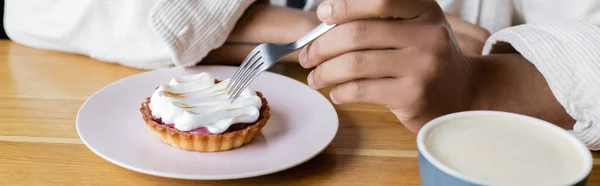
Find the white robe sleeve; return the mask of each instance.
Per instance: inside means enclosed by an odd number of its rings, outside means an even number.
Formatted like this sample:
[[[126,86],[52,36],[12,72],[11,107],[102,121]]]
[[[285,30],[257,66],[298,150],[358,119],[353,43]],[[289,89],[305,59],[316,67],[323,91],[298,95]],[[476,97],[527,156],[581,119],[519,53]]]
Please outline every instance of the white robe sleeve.
[[[144,69],[154,69],[172,66],[192,66],[199,62],[212,50],[222,45],[243,13],[255,0],[102,0],[6,0],[5,5],[4,26],[8,36],[13,42],[32,47],[81,54],[101,61],[121,64],[130,67]]]
[[[153,29],[164,42],[168,45],[171,50],[174,64],[177,66],[193,66],[206,56],[210,51],[219,47],[224,43],[234,27],[236,23],[243,13],[255,0],[212,0],[208,1],[204,0],[162,0],[150,12],[149,23]]]
[[[551,90],[559,102],[576,121],[573,131],[574,135],[578,138],[592,150],[600,150],[600,28],[588,22],[559,22],[521,25],[502,30],[492,35],[485,44],[482,55],[488,55],[496,42],[504,42],[509,43],[540,71],[548,83]]]

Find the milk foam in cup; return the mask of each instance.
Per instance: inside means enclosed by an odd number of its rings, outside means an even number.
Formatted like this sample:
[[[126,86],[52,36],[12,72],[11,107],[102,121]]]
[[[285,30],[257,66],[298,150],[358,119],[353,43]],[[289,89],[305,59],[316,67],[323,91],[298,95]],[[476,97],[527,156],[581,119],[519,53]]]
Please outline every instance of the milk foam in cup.
[[[419,162],[421,181],[423,186],[444,185],[584,185],[592,166],[592,159],[590,151],[577,139],[565,130],[545,121],[530,117],[516,114],[492,111],[467,111],[443,116],[433,120],[425,125],[419,132],[417,139],[419,154]]]

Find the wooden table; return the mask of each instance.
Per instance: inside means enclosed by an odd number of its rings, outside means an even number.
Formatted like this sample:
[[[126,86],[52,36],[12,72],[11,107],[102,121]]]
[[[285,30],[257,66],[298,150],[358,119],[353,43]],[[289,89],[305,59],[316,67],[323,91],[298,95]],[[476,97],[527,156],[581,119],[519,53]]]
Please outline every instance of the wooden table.
[[[125,169],[108,162],[91,152],[79,139],[75,127],[75,119],[79,108],[88,96],[111,82],[143,71],[97,61],[84,56],[34,49],[7,41],[0,41],[0,185],[13,185],[17,186],[30,185],[363,185],[367,184],[382,185],[419,185],[418,165],[415,139],[416,135],[404,128],[389,111],[382,107],[362,104],[335,106],[339,115],[340,123],[339,131],[330,147],[324,152],[306,163],[282,172],[260,177],[227,181],[200,181],[169,179],[146,175]],[[305,82],[307,71],[294,64],[283,65],[283,74]],[[594,168],[588,185],[600,185],[600,153],[594,153]],[[322,90],[323,95],[327,95],[328,90]]]

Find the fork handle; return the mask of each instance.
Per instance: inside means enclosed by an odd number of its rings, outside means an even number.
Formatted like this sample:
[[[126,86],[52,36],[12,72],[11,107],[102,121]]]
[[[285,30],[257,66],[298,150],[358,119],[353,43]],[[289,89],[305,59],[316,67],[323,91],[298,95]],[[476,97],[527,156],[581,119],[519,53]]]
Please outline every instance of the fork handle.
[[[332,28],[336,26],[336,24],[332,24],[322,23],[321,24],[311,31],[296,41],[288,44],[289,45],[291,45],[293,51],[299,49],[309,43],[323,34]]]

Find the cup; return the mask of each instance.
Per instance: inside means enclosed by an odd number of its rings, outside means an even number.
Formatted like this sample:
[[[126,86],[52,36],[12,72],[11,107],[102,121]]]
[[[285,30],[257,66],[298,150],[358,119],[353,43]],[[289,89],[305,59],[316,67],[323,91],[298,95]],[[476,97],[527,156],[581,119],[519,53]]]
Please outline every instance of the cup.
[[[427,123],[419,132],[417,138],[421,184],[427,186],[517,185],[585,185],[588,176],[593,166],[591,153],[582,143],[567,131],[548,122],[528,116],[510,113],[494,111],[467,111],[442,116]]]

